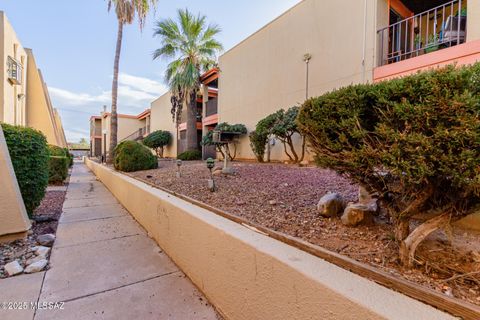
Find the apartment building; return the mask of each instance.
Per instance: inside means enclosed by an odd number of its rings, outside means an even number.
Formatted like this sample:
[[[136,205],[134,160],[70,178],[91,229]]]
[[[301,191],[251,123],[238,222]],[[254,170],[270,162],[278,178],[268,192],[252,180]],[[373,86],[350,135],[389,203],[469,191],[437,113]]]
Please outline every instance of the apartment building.
[[[111,129],[111,113],[107,112],[105,107],[104,110],[99,116],[92,116],[90,119],[90,156],[95,157],[105,156],[108,152],[110,143]],[[118,114],[118,122],[117,141],[120,142],[127,140],[140,140],[150,133],[150,109],[147,109],[138,115]]]
[[[216,157],[215,147],[205,147],[200,145],[201,139],[209,130],[213,130],[218,123],[218,109],[217,107],[219,69],[213,68],[201,76],[200,81],[202,85],[201,91],[197,96],[197,141],[198,147],[202,150],[203,158]],[[168,131],[172,134],[172,143],[164,149],[164,155],[169,158],[173,158],[186,150],[186,108],[183,109],[177,126],[177,121],[172,116],[171,111],[172,107],[171,100],[171,93],[169,91],[151,103],[151,131],[161,130]]]
[[[13,28],[9,22],[4,12],[0,11],[0,73],[3,77],[0,81],[0,122],[11,124],[31,127],[41,131],[46,136],[48,143],[62,147],[68,147],[60,117],[56,109],[53,108],[45,81],[44,80],[41,72],[38,68],[32,50],[24,48],[18,38]]]
[[[457,0],[453,1],[437,0],[304,0],[221,56],[219,60],[218,122],[244,123],[250,132],[259,120],[281,108],[287,108],[300,104],[308,97],[316,96],[350,84],[380,81],[451,63],[468,64],[480,60],[480,0]],[[254,159],[248,138],[243,137],[237,149],[238,158]],[[271,160],[287,160],[279,142],[271,150]],[[297,143],[301,144],[298,136]]]

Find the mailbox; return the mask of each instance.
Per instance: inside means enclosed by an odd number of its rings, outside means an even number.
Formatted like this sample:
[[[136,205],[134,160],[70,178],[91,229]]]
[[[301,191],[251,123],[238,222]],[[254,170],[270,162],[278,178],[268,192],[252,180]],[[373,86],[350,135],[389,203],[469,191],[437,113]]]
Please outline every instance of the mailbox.
[[[240,133],[234,132],[229,132],[215,131],[213,132],[213,136],[212,138],[214,143],[232,143],[237,141],[240,135]]]

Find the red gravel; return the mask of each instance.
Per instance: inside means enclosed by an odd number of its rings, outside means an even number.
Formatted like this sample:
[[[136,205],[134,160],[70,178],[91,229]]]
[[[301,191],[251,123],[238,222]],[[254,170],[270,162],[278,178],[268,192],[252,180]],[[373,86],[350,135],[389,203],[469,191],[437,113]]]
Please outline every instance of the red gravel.
[[[207,183],[210,173],[203,162],[184,162],[181,168],[182,176],[179,180],[175,176],[176,167],[173,161],[161,161],[159,169],[137,172],[130,175],[137,178],[198,200],[268,228],[294,236],[384,270],[390,273],[427,286],[437,291],[480,305],[480,287],[478,283],[464,279],[443,283],[442,279],[449,278],[459,265],[465,273],[480,269],[480,260],[476,260],[475,250],[470,252],[472,246],[480,251],[480,241],[478,236],[455,232],[455,245],[468,238],[469,250],[461,246],[452,247],[439,233],[421,245],[417,251],[419,256],[427,261],[416,269],[408,270],[401,267],[398,262],[398,248],[387,220],[377,217],[375,226],[346,227],[337,219],[328,219],[319,217],[316,210],[317,201],[327,192],[339,192],[349,201],[356,201],[359,187],[332,171],[313,167],[301,167],[279,164],[236,163],[232,164],[238,173],[233,176],[215,175],[218,191],[213,193],[208,190]],[[449,265],[457,267],[449,270]]]

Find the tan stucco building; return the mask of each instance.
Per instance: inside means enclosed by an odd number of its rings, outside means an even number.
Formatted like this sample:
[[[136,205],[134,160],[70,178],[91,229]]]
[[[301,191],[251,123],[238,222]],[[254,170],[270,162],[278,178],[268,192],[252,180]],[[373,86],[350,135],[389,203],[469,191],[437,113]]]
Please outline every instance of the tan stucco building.
[[[467,64],[480,60],[480,0],[448,1],[388,0],[304,0],[221,56],[219,60],[220,71],[218,102],[219,122],[244,123],[251,132],[259,120],[278,110],[301,104],[307,96],[312,97],[351,84],[378,81],[449,63]],[[238,147],[239,158],[255,159],[246,136]],[[276,143],[271,152],[271,160],[287,160],[280,143]],[[308,78],[305,54],[311,57],[308,63]],[[460,5],[464,10],[457,10]],[[436,39],[434,43],[428,40]]]
[[[138,115],[118,114],[118,122],[117,141],[119,143],[125,140],[139,140],[146,136],[150,133],[151,121],[150,109],[147,109]],[[108,152],[110,144],[111,127],[111,113],[106,112],[106,107],[103,112],[98,116],[92,116],[90,119],[90,155],[93,157],[98,157],[105,156]]]
[[[62,147],[68,147],[60,117],[56,109],[53,108],[46,84],[36,63],[32,50],[24,48],[20,42],[13,28],[9,22],[4,12],[0,11],[0,74],[2,74],[2,78],[0,82],[0,122],[11,124],[31,127],[41,131],[46,136],[48,143]]]

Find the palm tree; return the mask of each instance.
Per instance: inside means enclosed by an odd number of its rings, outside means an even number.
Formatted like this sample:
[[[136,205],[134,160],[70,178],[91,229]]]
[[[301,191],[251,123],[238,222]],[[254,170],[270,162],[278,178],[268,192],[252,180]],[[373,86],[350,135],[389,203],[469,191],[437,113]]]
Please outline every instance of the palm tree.
[[[125,24],[132,24],[137,16],[140,28],[142,31],[149,10],[156,7],[157,0],[108,0],[108,11],[110,11],[113,5],[117,17],[118,25],[116,48],[115,54],[113,75],[112,90],[111,122],[110,146],[109,147],[108,161],[111,162],[113,155],[113,151],[117,144],[118,119],[117,112],[118,81],[119,65],[123,34],[123,28]]]
[[[199,14],[195,16],[186,9],[177,11],[177,21],[170,19],[158,21],[154,30],[154,36],[160,36],[162,46],[153,53],[153,60],[162,57],[170,61],[165,74],[172,96],[172,113],[177,122],[177,128],[180,121],[180,117],[183,105],[187,105],[186,150],[197,150],[198,146],[196,125],[197,117],[196,97],[200,87],[200,74],[216,64],[216,54],[224,48],[214,37],[222,30],[216,24],[206,24],[206,17]]]

